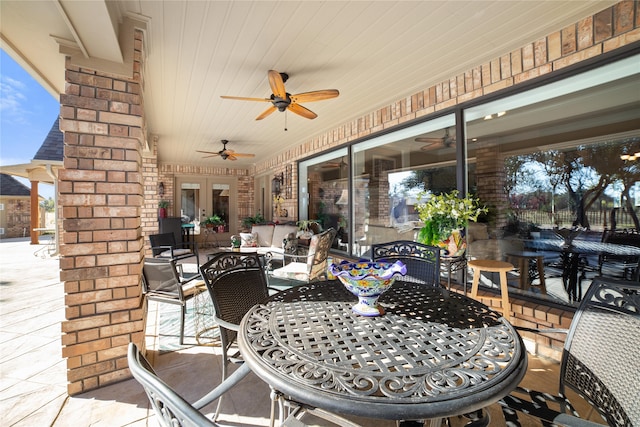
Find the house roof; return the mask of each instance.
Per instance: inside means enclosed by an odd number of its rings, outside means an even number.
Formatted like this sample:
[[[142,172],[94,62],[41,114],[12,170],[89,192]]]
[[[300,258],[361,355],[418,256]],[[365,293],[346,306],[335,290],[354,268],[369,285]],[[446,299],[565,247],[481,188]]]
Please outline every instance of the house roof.
[[[4,173],[0,173],[0,196],[30,196],[31,193],[30,188],[25,185],[16,179],[12,176]]]
[[[56,118],[47,136],[35,156],[34,155],[34,160],[40,160],[63,161],[63,134],[60,130],[59,125],[59,118]]]
[[[9,174],[22,177],[34,181],[53,184],[55,179],[55,169],[62,167],[63,163],[63,134],[59,128],[59,118],[56,118],[48,134],[32,160],[31,163],[1,166],[0,171],[5,174]]]

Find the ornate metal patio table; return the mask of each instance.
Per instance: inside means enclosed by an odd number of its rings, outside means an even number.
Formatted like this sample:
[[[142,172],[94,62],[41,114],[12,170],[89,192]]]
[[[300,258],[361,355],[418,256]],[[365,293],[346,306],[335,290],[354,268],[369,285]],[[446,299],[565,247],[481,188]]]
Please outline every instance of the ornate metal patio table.
[[[439,418],[473,412],[494,403],[515,388],[525,373],[527,364],[526,354],[521,338],[508,321],[482,304],[464,296],[441,288],[397,281],[380,299],[387,313],[378,317],[362,317],[352,312],[351,307],[357,299],[337,280],[295,287],[275,295],[262,305],[255,306],[243,319],[238,339],[241,353],[254,372],[274,389],[295,401],[341,414],[395,420]]]

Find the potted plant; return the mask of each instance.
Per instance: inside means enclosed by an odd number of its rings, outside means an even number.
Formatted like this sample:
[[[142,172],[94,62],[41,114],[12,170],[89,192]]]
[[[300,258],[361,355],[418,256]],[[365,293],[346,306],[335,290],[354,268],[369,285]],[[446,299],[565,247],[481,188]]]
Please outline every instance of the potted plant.
[[[479,206],[479,200],[469,195],[463,198],[459,198],[459,191],[454,191],[437,195],[423,191],[419,193],[417,198],[418,202],[415,206],[421,220],[424,224],[418,235],[418,242],[428,245],[442,247],[446,256],[459,256],[466,248],[466,240],[464,234],[464,229],[470,221],[476,221],[480,215],[487,212],[487,208]]]
[[[245,217],[242,221],[242,225],[245,230],[250,230],[253,225],[256,224],[261,224],[265,222],[265,219],[263,215],[259,212],[253,216]]]
[[[224,225],[224,222],[220,216],[216,214],[213,214],[213,215],[206,218],[204,222],[205,226],[208,228],[212,228],[217,227],[219,233],[219,227]]]
[[[158,204],[159,210],[158,214],[159,218],[166,218],[167,216],[167,209],[169,206],[169,201],[165,200],[160,200]]]

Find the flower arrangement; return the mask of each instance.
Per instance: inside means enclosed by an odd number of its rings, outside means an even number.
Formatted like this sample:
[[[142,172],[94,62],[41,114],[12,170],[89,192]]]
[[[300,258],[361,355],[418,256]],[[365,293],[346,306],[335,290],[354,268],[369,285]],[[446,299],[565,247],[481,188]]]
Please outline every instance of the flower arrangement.
[[[418,236],[418,242],[434,246],[443,246],[448,244],[447,240],[452,236],[453,232],[466,227],[469,221],[476,221],[480,214],[487,212],[487,207],[479,207],[479,200],[468,195],[463,198],[459,197],[459,192],[455,190],[451,192],[438,195],[429,194],[424,191],[420,192],[417,197],[418,203],[415,207],[418,212],[420,220],[425,224]],[[457,254],[463,243],[460,237],[453,236]],[[421,201],[428,196],[427,200]]]

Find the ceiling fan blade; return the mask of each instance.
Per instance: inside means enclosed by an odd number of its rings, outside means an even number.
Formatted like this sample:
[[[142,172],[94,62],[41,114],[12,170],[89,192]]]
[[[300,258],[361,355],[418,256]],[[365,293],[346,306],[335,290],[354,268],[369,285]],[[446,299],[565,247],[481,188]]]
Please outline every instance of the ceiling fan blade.
[[[424,138],[418,137],[420,138],[415,138],[415,141],[418,142],[432,144],[441,143],[445,142],[443,138]]]
[[[255,154],[243,153],[238,153],[233,150],[228,149],[225,153],[230,156],[241,157],[255,157]]]
[[[285,99],[286,97],[286,91],[282,77],[279,72],[273,70],[269,70],[268,75],[269,79],[269,83],[271,87],[274,96],[279,97]]]
[[[316,114],[310,110],[296,103],[292,103],[286,108],[288,109],[294,113],[306,118],[311,119],[317,118],[317,114]]]
[[[258,116],[257,116],[255,120],[260,120],[266,117],[278,109],[273,105],[272,105],[266,110]]]
[[[236,161],[237,159],[235,155],[229,154],[225,160],[227,160]]]
[[[334,98],[339,96],[339,91],[334,89],[330,89],[326,90],[321,90],[302,93],[291,96],[292,101],[297,103],[318,101],[328,99]]]
[[[221,98],[226,99],[240,100],[249,101],[265,102],[270,102],[273,101],[269,98],[255,98],[247,97],[227,96],[220,96]]]
[[[213,155],[215,156],[216,155],[220,155],[220,153],[218,152],[212,152],[196,150],[196,152],[201,153]]]

